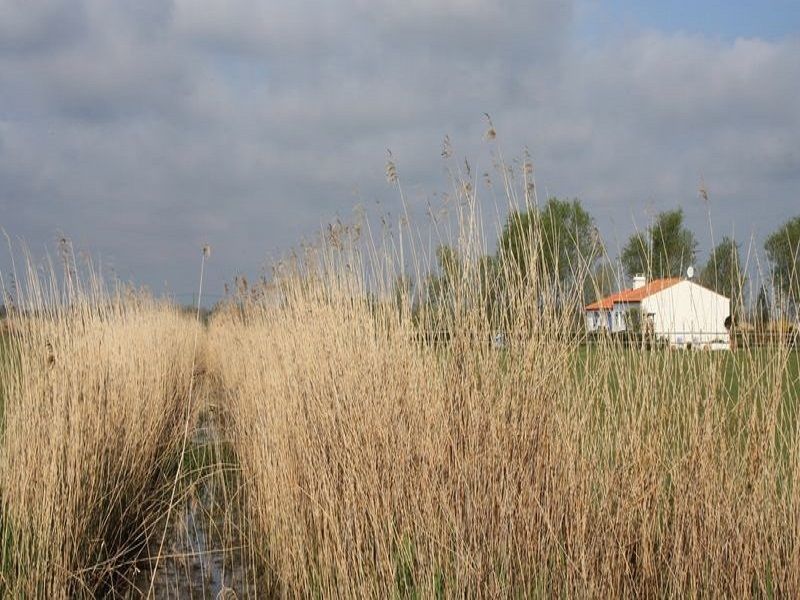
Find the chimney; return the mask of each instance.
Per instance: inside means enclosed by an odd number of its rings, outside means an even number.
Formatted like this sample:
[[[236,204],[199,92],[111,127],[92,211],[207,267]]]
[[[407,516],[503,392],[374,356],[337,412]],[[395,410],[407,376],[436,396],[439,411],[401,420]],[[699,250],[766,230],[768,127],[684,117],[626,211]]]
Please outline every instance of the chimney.
[[[633,277],[633,289],[639,289],[645,286],[647,282],[646,276],[642,274],[638,274]]]

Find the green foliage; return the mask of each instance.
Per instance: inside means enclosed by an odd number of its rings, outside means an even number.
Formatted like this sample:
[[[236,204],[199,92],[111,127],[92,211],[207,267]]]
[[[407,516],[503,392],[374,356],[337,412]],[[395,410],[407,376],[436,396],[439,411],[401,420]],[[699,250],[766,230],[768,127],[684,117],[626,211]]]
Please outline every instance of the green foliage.
[[[741,314],[743,305],[742,294],[744,286],[745,276],[742,272],[738,244],[729,237],[724,237],[722,241],[715,247],[701,273],[699,279],[701,284],[731,299],[731,305],[732,315],[735,321]]]
[[[401,541],[395,552],[395,581],[397,593],[400,598],[417,598],[419,597],[414,576],[415,557],[414,546],[411,540],[408,536],[403,536]]]
[[[632,333],[642,333],[644,320],[641,310],[638,308],[630,308],[625,313],[624,318],[627,332]]]
[[[626,275],[631,277],[637,274],[648,273],[650,264],[651,246],[648,237],[640,233],[635,233],[629,239],[622,251],[620,258]]]
[[[421,286],[422,295],[420,304],[414,307],[414,321],[423,330],[427,336],[433,336],[436,340],[440,336],[448,336],[452,328],[455,315],[457,288],[462,276],[462,262],[456,251],[448,245],[441,245],[436,249],[437,269],[426,277]]]
[[[456,252],[452,247],[445,245],[440,245],[436,251],[438,267],[438,273],[429,275],[427,279],[425,287],[426,293],[426,302],[430,305],[438,305],[451,299],[456,285],[462,273],[462,266],[461,261]]]
[[[488,321],[497,322],[501,308],[500,287],[500,271],[497,259],[489,255],[484,255],[478,261],[477,268],[477,272],[479,291],[479,300],[484,310],[484,316]]]
[[[591,277],[587,280],[584,298],[587,303],[595,300],[599,298],[603,298],[614,293],[620,289],[619,275],[611,262],[605,260],[598,263],[594,269]]]
[[[753,319],[756,325],[763,329],[766,327],[770,320],[771,310],[769,299],[767,295],[766,288],[762,285],[760,288],[756,303]]]
[[[437,263],[437,272],[429,274],[424,283],[424,304],[428,309],[432,309],[432,315],[436,322],[427,324],[435,330],[442,332],[449,329],[454,315],[456,288],[462,276],[463,270],[462,262],[456,251],[448,245],[441,245],[436,249]]]
[[[498,256],[501,260],[505,260],[516,267],[520,275],[524,278],[529,271],[533,269],[533,265],[529,265],[528,261],[535,236],[535,220],[533,215],[530,211],[516,212],[509,213],[499,241]]]
[[[772,273],[778,288],[791,305],[796,305],[800,300],[800,215],[788,221],[768,237],[764,247],[772,268]]]
[[[631,277],[639,273],[648,274],[655,278],[674,277],[680,276],[688,266],[695,261],[697,242],[693,233],[684,226],[683,209],[661,212],[656,218],[654,224],[644,233],[636,233],[630,237],[621,254],[621,261],[626,274]]]
[[[513,212],[508,217],[500,239],[498,254],[515,265],[523,279],[530,277],[535,266],[527,263],[532,255],[540,257],[542,274],[563,284],[579,283],[592,267],[597,257],[598,242],[594,220],[578,200],[559,200],[553,196],[540,211]]]
[[[434,578],[434,582],[433,597],[439,600],[444,600],[446,597],[445,578],[444,574],[442,570],[437,570]]]
[[[398,311],[403,312],[409,307],[411,301],[412,283],[409,277],[402,275],[398,275],[394,281],[392,293],[394,303]]]

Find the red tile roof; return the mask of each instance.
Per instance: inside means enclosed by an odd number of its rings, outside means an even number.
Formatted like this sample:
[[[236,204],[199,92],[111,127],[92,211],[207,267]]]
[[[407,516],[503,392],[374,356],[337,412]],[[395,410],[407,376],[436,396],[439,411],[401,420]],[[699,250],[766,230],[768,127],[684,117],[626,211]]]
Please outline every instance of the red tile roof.
[[[615,294],[613,294],[586,306],[585,310],[591,311],[596,310],[612,310],[614,303],[636,303],[651,295],[674,285],[680,282],[682,278],[667,278],[654,280],[637,289],[627,289]]]

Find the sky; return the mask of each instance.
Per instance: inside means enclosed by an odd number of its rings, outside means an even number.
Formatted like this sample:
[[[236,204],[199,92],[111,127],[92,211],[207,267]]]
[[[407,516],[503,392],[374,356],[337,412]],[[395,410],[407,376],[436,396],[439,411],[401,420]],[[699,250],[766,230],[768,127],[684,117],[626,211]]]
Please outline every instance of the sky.
[[[612,254],[657,211],[682,207],[706,255],[713,235],[733,234],[757,261],[765,236],[800,210],[800,2],[785,0],[752,2],[587,0],[295,0],[291,2],[241,0],[0,0],[0,227],[39,257],[64,237],[121,278],[188,301],[197,288],[202,245],[212,245],[205,294],[213,299],[238,272],[254,278],[270,263],[339,218],[347,222],[361,206],[369,215],[400,212],[399,196],[385,178],[386,149],[391,149],[414,221],[424,222],[426,209],[449,187],[441,155],[443,137],[450,136],[457,161],[467,157],[477,173],[489,169],[498,150],[510,158],[532,153],[539,191],[564,198],[578,197],[593,216]],[[711,199],[711,221],[697,191],[703,181]],[[488,144],[484,113],[489,113],[499,136]]]

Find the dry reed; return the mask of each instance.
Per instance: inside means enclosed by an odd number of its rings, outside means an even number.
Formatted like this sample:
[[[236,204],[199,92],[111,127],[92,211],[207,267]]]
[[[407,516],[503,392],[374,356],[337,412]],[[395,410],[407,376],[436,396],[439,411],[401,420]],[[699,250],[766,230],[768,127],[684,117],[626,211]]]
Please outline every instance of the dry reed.
[[[800,591],[800,500],[796,411],[799,383],[797,352],[783,341],[767,349],[717,354],[626,348],[607,338],[589,346],[579,320],[590,260],[572,266],[573,286],[553,282],[534,218],[528,241],[489,263],[470,167],[452,182],[457,227],[441,237],[455,247],[437,270],[410,223],[396,168],[390,156],[386,178],[399,188],[404,205],[398,246],[388,237],[376,244],[368,227],[331,226],[324,244],[279,267],[269,286],[239,285],[240,296],[214,314],[207,335],[173,309],[139,295],[107,294],[95,278],[83,287],[67,262],[61,285],[29,273],[25,297],[8,317],[10,347],[1,367],[4,407],[0,467],[2,503],[2,592],[14,595],[58,597],[121,592],[132,565],[153,546],[166,549],[164,515],[181,520],[168,501],[198,503],[192,476],[214,478],[214,506],[207,527],[228,544],[222,563],[234,555],[254,567],[239,591],[257,596],[600,596],[799,595]],[[176,475],[178,457],[194,461],[187,404],[197,337],[207,352],[203,387],[215,396],[202,408],[214,416],[212,452]],[[536,207],[532,165],[526,156],[520,184],[523,209]],[[513,174],[501,161],[499,177],[512,208],[517,204]],[[151,578],[137,590],[156,589]]]
[[[521,250],[523,257],[502,257],[488,282],[478,260],[485,251],[471,187],[463,183],[465,210],[459,219],[457,252],[462,265],[434,304],[399,277],[398,250],[386,252],[341,236],[277,274],[273,285],[261,295],[249,294],[216,314],[210,325],[210,363],[222,382],[247,505],[245,517],[257,563],[271,574],[274,591],[287,596],[572,596],[797,595],[800,591],[798,444],[794,423],[798,389],[796,353],[784,344],[768,350],[717,354],[627,349],[609,340],[589,347],[574,318],[580,312],[582,284],[568,289],[551,284],[541,264],[542,247],[533,241]],[[497,332],[504,332],[504,349],[491,342]],[[416,265],[418,282],[426,269]],[[486,300],[499,297],[501,309]]]
[[[171,307],[129,290],[108,293],[97,277],[79,278],[69,256],[63,276],[43,276],[29,267],[25,287],[9,315],[8,360],[2,361],[0,378],[4,402],[0,451],[0,493],[2,497],[2,591],[9,596],[44,597],[93,596],[111,591],[122,584],[155,536],[169,496],[169,477],[177,464],[176,450],[192,369],[191,342],[194,324]]]

